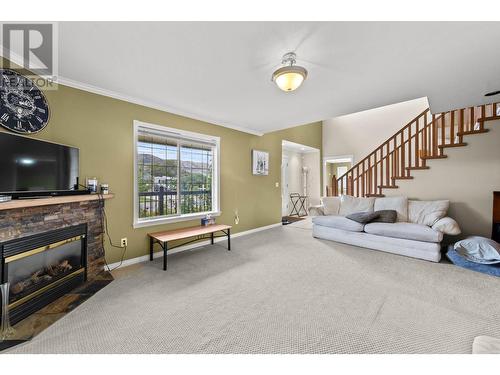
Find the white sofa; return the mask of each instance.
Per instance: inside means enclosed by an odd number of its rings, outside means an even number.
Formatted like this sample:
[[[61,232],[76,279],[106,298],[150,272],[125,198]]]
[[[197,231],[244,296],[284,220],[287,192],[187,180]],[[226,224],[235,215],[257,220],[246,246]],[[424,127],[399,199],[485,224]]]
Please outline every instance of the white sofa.
[[[460,234],[460,228],[454,220],[446,216],[450,201],[445,200],[433,201],[424,201],[410,200],[405,197],[359,198],[346,195],[339,197],[323,197],[320,206],[310,207],[313,225],[312,233],[314,237],[392,253],[435,262],[439,262],[441,258],[441,243],[444,234],[455,235]],[[362,224],[344,217],[350,214],[358,212],[372,212],[382,210],[395,210],[397,214],[397,221],[393,223],[374,222]]]

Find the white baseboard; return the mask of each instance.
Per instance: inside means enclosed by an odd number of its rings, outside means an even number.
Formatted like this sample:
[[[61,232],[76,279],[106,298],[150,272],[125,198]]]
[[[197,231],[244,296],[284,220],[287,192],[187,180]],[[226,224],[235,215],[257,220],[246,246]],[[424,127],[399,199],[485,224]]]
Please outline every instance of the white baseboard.
[[[149,261],[149,254],[146,255],[124,260],[120,266],[120,262],[116,262],[108,265],[109,269],[114,269],[123,267],[147,261]],[[282,225],[281,221],[280,223],[277,223],[240,232],[233,234],[231,234],[231,238],[234,238],[247,235],[258,232],[274,228]],[[210,244],[210,240],[207,240],[180,246],[168,252],[170,254],[182,251],[200,247]],[[156,251],[152,257],[157,258],[164,256],[162,251]],[[214,242],[220,242],[228,240],[223,237],[218,237],[220,238],[215,238]]]

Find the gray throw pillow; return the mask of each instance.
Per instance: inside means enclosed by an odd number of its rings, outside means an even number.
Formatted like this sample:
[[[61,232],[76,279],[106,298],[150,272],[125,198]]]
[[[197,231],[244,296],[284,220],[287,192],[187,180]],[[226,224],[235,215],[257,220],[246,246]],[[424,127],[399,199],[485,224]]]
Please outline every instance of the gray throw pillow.
[[[373,213],[378,215],[377,216],[372,222],[391,223],[395,223],[397,220],[397,211],[395,210],[378,210],[380,211],[376,211]]]
[[[363,224],[365,224],[373,220],[378,217],[378,214],[374,212],[358,212],[347,215],[346,218],[357,222]]]

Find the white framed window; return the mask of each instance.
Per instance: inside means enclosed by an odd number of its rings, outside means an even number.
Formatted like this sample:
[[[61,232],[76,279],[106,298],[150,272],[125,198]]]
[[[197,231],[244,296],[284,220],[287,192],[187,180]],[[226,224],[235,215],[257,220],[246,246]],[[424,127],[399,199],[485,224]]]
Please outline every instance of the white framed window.
[[[219,170],[220,138],[216,137],[142,122],[135,120],[134,126],[134,228],[179,221],[190,220],[203,217],[209,214],[216,216],[220,215],[219,200]]]

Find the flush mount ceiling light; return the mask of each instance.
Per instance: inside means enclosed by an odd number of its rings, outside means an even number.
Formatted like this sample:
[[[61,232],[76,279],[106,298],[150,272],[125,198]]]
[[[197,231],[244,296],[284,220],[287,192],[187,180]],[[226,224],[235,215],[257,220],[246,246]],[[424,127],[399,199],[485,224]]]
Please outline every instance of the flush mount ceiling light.
[[[307,77],[307,70],[303,67],[294,65],[296,62],[296,53],[290,52],[283,56],[282,60],[282,64],[286,66],[277,69],[272,75],[272,79],[280,89],[287,92],[296,90],[302,83]]]

